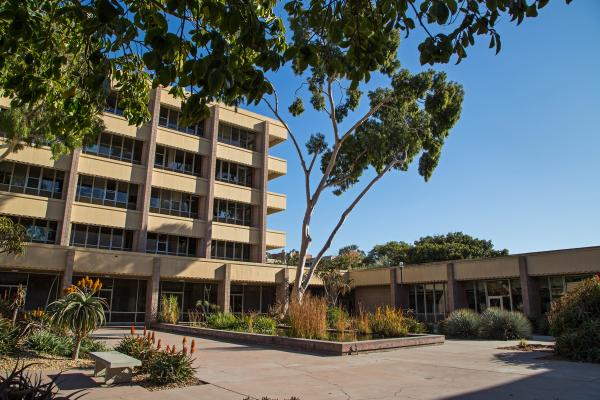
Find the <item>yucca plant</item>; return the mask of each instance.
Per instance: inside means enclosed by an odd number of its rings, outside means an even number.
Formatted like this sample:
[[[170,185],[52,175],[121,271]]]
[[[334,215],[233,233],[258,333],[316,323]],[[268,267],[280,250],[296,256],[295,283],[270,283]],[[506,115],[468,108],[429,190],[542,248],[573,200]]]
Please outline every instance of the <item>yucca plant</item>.
[[[78,360],[82,340],[95,330],[100,326],[105,323],[105,317],[104,310],[108,307],[107,303],[104,299],[94,295],[95,290],[88,290],[75,286],[68,288],[68,293],[64,296],[51,304],[52,314],[50,321],[52,326],[70,331],[74,337],[74,346],[72,356],[73,360]]]

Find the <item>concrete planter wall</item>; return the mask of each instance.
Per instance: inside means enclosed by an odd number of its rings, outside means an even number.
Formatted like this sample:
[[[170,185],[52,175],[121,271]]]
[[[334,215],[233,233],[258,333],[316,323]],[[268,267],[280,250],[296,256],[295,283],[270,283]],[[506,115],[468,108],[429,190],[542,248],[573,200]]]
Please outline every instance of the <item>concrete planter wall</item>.
[[[444,335],[417,334],[401,338],[392,338],[361,341],[340,342],[295,338],[280,336],[238,332],[197,327],[159,323],[153,324],[150,328],[160,331],[191,336],[199,336],[241,343],[276,346],[286,349],[332,355],[345,355],[362,352],[377,351],[406,347],[440,344],[444,343],[445,339]]]

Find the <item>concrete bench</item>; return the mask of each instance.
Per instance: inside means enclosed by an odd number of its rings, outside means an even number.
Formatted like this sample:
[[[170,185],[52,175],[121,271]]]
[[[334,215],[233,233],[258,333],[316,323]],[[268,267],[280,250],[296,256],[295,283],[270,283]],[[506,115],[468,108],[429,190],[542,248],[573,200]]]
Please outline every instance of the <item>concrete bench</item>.
[[[105,352],[91,352],[90,355],[95,362],[94,376],[105,376],[105,384],[109,385],[115,383],[126,383],[131,382],[132,378],[133,368],[143,365],[142,362],[139,360],[117,351],[107,351]]]

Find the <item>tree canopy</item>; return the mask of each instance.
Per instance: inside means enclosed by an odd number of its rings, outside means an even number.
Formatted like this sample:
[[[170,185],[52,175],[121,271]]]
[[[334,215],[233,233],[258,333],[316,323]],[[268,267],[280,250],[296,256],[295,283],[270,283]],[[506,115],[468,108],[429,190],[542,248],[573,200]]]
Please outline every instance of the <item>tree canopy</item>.
[[[406,264],[414,264],[431,262],[495,257],[508,255],[508,249],[495,249],[490,240],[479,239],[460,232],[452,232],[445,235],[438,235],[421,237],[412,244],[391,241],[381,245],[377,245],[369,252],[365,263],[370,265],[383,266],[397,266],[402,262]]]

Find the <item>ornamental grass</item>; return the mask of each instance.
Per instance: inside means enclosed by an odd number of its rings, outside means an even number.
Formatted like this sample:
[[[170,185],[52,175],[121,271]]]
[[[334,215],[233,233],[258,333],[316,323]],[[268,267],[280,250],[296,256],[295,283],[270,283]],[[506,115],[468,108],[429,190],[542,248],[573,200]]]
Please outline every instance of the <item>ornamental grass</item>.
[[[301,304],[296,300],[291,301],[289,306],[288,313],[290,329],[290,336],[309,339],[325,339],[327,336],[327,313],[328,307],[326,299],[321,297],[314,296],[305,293]]]

